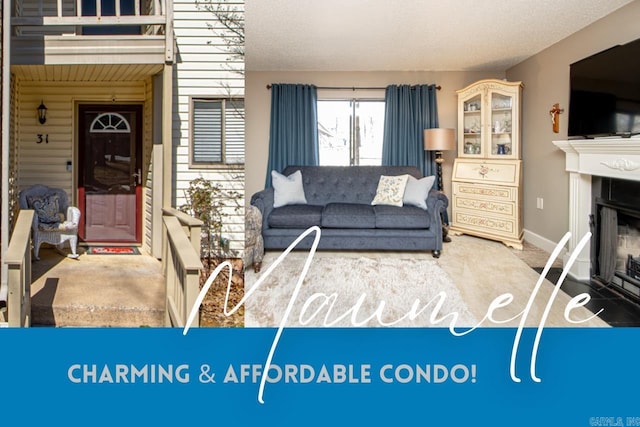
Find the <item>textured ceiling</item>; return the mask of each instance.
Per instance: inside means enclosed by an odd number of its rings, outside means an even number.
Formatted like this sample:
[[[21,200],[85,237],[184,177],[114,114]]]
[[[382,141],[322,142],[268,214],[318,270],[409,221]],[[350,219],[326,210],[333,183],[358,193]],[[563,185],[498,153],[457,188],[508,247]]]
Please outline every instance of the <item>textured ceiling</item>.
[[[247,70],[372,71],[408,71],[505,70],[632,1],[626,0],[395,0],[245,0],[246,57],[245,64]]]

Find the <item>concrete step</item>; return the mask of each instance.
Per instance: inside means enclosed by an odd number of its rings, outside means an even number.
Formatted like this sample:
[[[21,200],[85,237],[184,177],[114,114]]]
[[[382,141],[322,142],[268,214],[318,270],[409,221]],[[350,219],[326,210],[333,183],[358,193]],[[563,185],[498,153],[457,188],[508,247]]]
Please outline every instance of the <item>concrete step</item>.
[[[146,254],[136,255],[91,255],[82,252],[78,259],[67,258],[66,254],[52,248],[43,248],[40,252],[40,259],[32,263],[32,326],[81,327],[156,327],[164,325],[165,286],[160,261]]]
[[[33,305],[32,310],[32,326],[80,327],[164,327],[164,310],[157,308],[144,308],[93,306],[68,305],[69,306],[59,305],[49,306]]]

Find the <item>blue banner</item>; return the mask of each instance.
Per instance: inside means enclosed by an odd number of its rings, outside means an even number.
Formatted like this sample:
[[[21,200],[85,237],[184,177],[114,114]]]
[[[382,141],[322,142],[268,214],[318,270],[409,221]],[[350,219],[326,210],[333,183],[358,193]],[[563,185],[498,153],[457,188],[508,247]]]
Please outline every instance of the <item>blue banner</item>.
[[[341,425],[498,426],[623,426],[640,425],[640,405],[632,386],[640,381],[636,360],[640,344],[640,328],[548,328],[541,331],[539,346],[535,346],[536,329],[525,329],[518,341],[516,328],[482,328],[460,337],[443,328],[288,328],[274,344],[277,330],[267,328],[223,329],[214,328],[190,329],[185,336],[181,329],[53,328],[8,329],[0,330],[2,377],[2,425],[158,425],[196,423],[200,425],[275,426]],[[267,374],[266,364],[272,346],[273,351]]]

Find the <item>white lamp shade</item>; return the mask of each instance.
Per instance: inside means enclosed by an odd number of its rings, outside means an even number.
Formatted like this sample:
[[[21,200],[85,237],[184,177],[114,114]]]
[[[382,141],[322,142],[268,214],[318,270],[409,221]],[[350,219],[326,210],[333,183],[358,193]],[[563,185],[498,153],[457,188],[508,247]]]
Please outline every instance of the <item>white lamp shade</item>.
[[[443,151],[454,150],[456,145],[455,136],[455,130],[448,128],[431,128],[424,130],[424,149],[428,151]]]

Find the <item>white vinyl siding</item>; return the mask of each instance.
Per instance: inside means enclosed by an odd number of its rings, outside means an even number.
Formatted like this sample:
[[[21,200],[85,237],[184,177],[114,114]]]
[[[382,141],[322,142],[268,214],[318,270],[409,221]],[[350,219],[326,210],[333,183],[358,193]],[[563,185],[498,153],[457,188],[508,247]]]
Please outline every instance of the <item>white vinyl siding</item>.
[[[194,99],[192,106],[193,117],[192,122],[193,129],[192,142],[192,168],[201,165],[220,163],[231,164],[240,164],[244,162],[244,102],[240,100],[216,100]]]
[[[192,141],[194,112],[192,107],[194,99],[244,99],[244,75],[241,71],[244,65],[241,58],[233,58],[220,34],[222,27],[211,12],[199,8],[193,0],[174,0],[174,32],[180,59],[176,64],[174,70],[173,117],[173,137],[174,155],[173,174],[175,181],[174,207],[180,207],[186,203],[185,192],[192,180],[199,178],[205,178],[219,185],[227,191],[235,191],[244,195],[244,117],[228,122],[232,118],[227,117],[226,127],[242,128],[242,141],[234,134],[225,147],[228,162],[200,164],[193,162]],[[230,201],[222,232],[223,236],[231,241],[230,248],[241,256],[244,249],[244,200],[240,199],[238,210],[231,208],[236,203]],[[226,1],[225,3],[243,10],[243,2]]]

